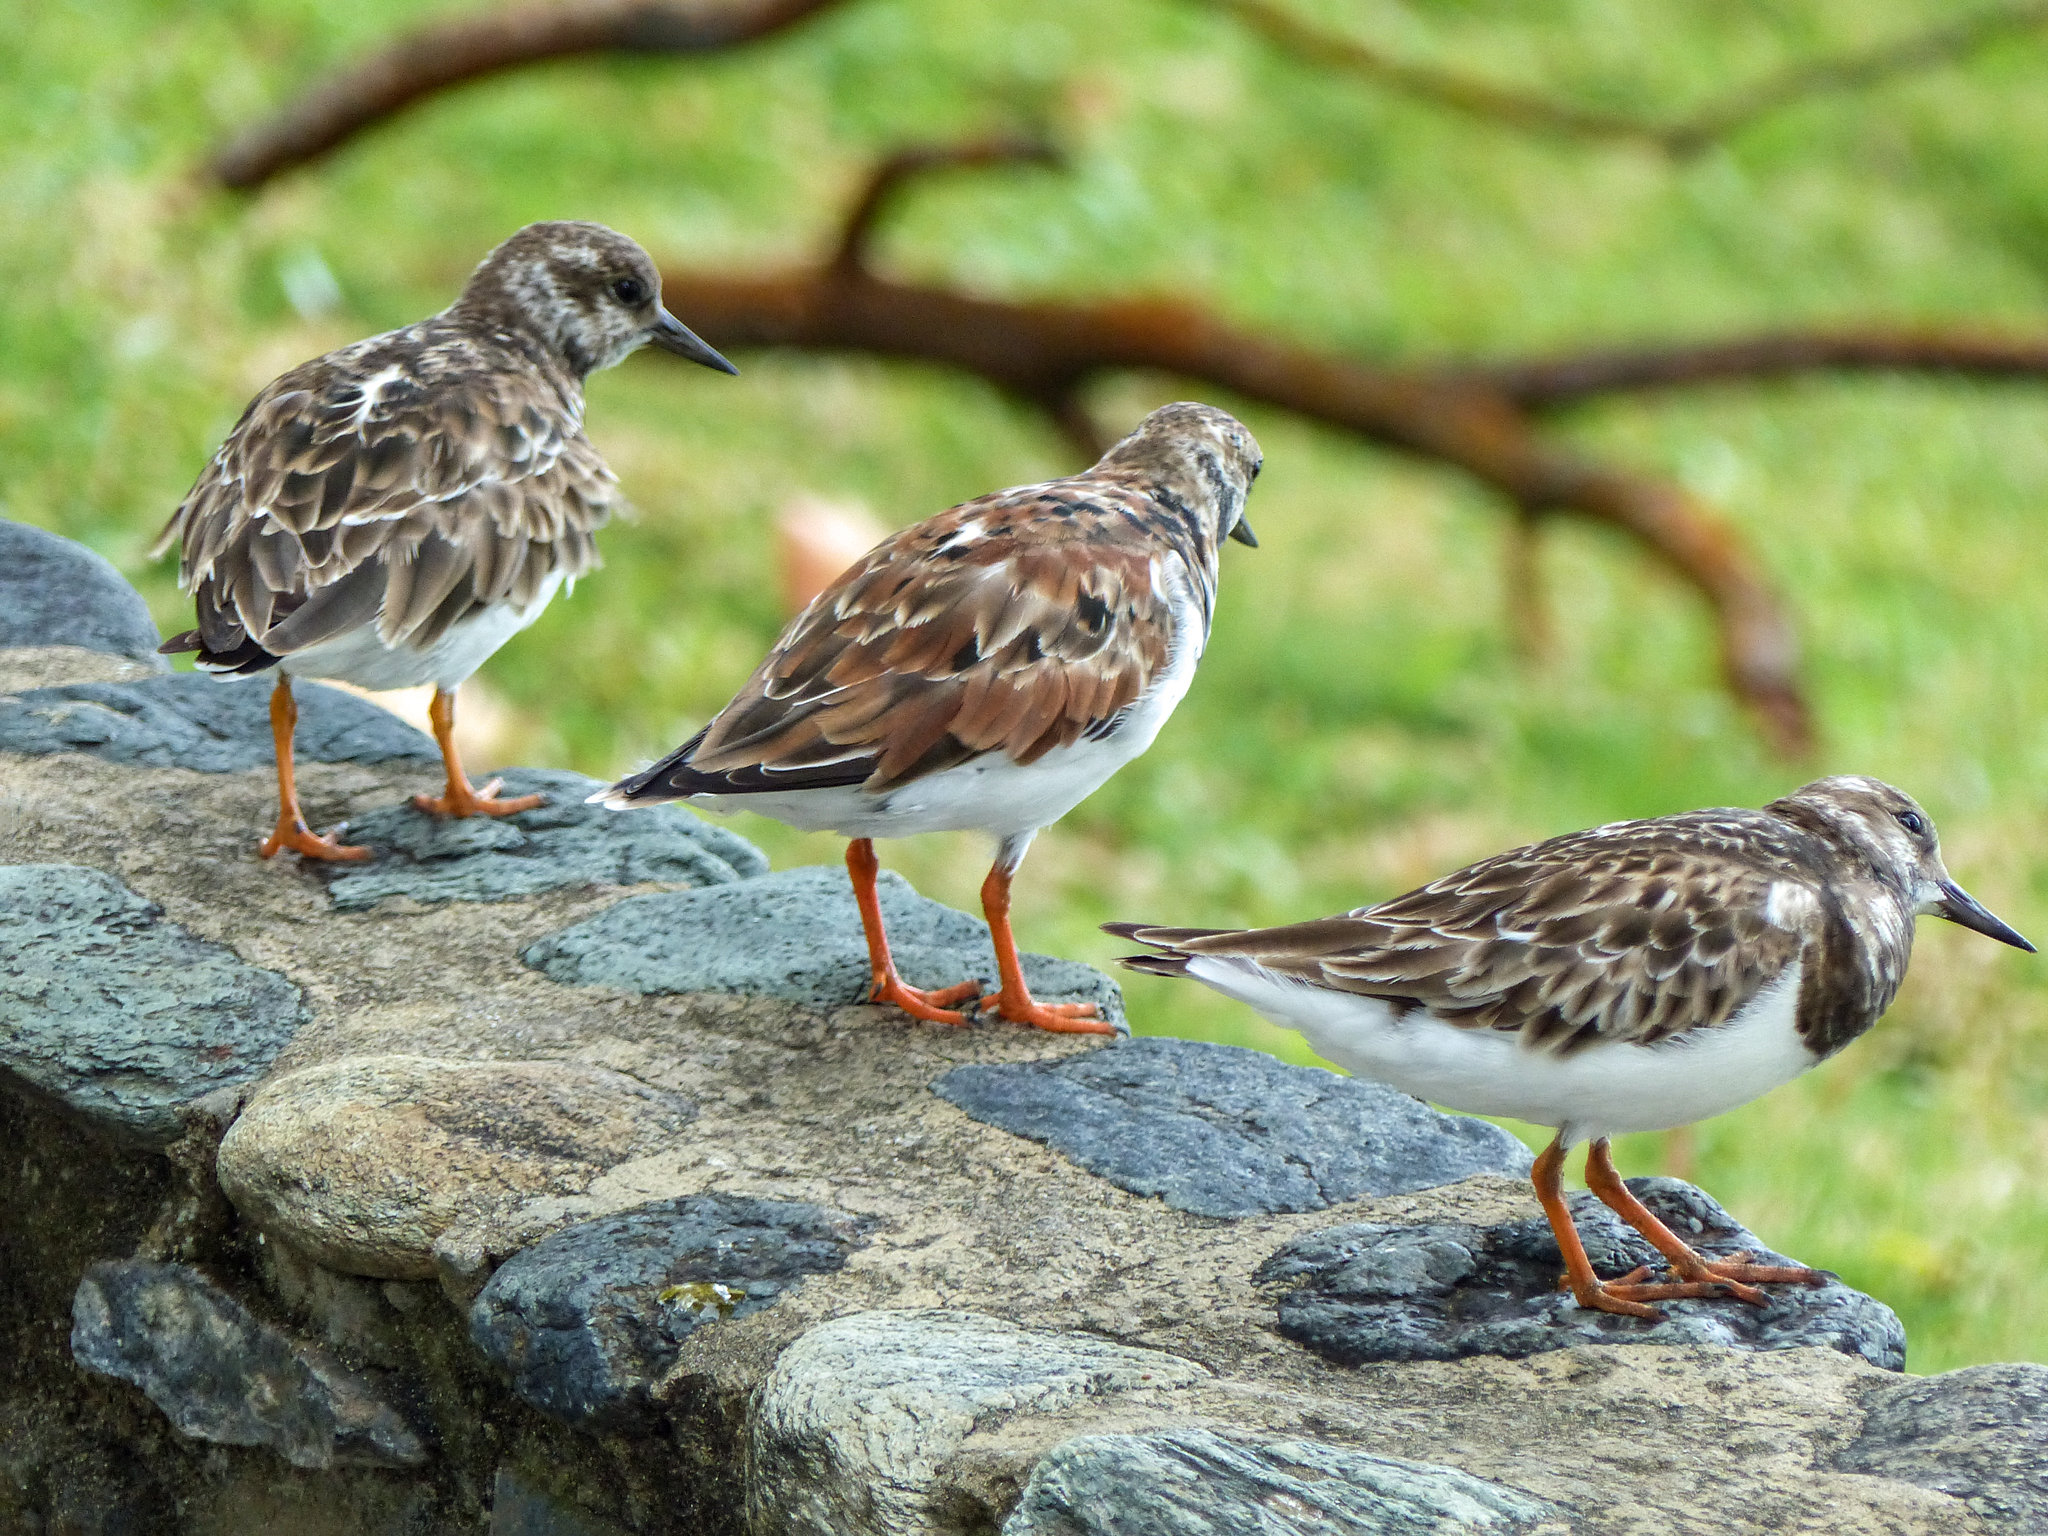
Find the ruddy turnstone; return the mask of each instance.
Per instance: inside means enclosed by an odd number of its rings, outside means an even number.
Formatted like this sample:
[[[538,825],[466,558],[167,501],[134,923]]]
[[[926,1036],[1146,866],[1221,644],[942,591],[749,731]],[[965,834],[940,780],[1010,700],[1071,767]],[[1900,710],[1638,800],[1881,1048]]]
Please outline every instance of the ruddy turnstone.
[[[1109,1033],[1092,1004],[1040,1005],[1026,989],[1009,920],[1011,881],[1032,839],[1148,747],[1187,689],[1211,628],[1222,538],[1256,546],[1242,513],[1262,457],[1249,431],[1223,410],[1181,402],[1158,409],[1084,474],[982,496],[888,538],[840,576],[800,613],[744,687],[703,730],[664,760],[591,798],[616,808],[680,799],[719,810],[752,809],[802,829],[841,832],[870,955],[873,1001],[892,1003],[919,1018],[957,1024],[977,982],[925,993],[904,983],[891,958],[877,898],[873,838],[952,830],[982,830],[998,840],[998,855],[981,891],[998,961],[1000,989],[978,1000],[1007,1019],[1059,1032]]]
[[[164,643],[164,653],[198,651],[198,667],[234,679],[276,670],[271,706],[281,810],[261,855],[287,848],[319,860],[367,859],[370,853],[312,833],[300,811],[293,774],[294,676],[339,679],[376,691],[433,684],[432,722],[446,764],[446,794],[416,797],[422,809],[451,816],[504,815],[540,804],[541,796],[495,799],[496,782],[475,790],[461,768],[452,734],[456,688],[510,637],[535,620],[559,588],[597,565],[593,536],[613,510],[616,479],[583,431],[583,379],[649,342],[715,370],[737,370],[661,306],[658,269],[636,242],[593,222],[542,222],[524,227],[485,257],[454,304],[435,316],[335,351],[288,371],[259,392],[172,517],[151,554],[182,541],[181,585],[195,594],[199,626]]]
[[[1760,1304],[1759,1283],[1817,1281],[1813,1270],[1704,1259],[1652,1215],[1623,1185],[1610,1158],[1610,1135],[1682,1126],[1750,1101],[1841,1050],[1885,1013],[1906,973],[1917,915],[1936,915],[2031,953],[2033,946],[1961,889],[1944,868],[1932,821],[1910,796],[1874,778],[1842,775],[1819,780],[1759,810],[1719,809],[1607,825],[1499,854],[1389,901],[1320,920],[1246,932],[1109,924],[1106,930],[1157,951],[1123,960],[1132,969],[1195,979],[1302,1033],[1320,1054],[1352,1071],[1463,1112],[1508,1116],[1558,1130],[1532,1173],[1581,1307],[1652,1317],[1656,1299],[1729,1293]],[[1559,1173],[1567,1148],[1587,1140],[1587,1185],[1668,1258],[1672,1279],[1644,1284],[1644,1270],[1607,1282],[1595,1277],[1562,1198]]]

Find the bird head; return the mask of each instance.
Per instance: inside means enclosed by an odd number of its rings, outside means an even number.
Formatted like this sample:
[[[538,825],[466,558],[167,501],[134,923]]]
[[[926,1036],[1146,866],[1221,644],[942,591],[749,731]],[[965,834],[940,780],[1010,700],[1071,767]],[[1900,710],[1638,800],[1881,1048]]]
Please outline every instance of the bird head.
[[[473,273],[457,306],[536,337],[579,376],[614,365],[647,343],[730,375],[738,370],[662,307],[659,272],[646,252],[633,240],[595,222],[554,221],[527,225],[492,251]]]
[[[1195,402],[1176,402],[1152,411],[1131,433],[1108,450],[1096,467],[1097,472],[1126,472],[1168,505],[1177,505],[1200,519],[1213,546],[1226,536],[1254,548],[1258,542],[1244,516],[1246,497],[1263,464],[1262,452],[1249,430],[1226,411]]]
[[[1872,876],[1898,892],[1913,913],[1941,917],[2014,947],[2034,953],[2034,946],[1961,888],[1945,868],[1932,818],[1910,795],[1876,778],[1841,774],[1809,784],[1767,808],[1807,827],[1866,864]]]

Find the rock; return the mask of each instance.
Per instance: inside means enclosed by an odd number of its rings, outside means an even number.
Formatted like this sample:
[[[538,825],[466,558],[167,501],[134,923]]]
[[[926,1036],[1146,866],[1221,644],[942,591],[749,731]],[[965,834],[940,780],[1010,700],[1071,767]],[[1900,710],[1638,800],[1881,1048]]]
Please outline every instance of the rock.
[[[781,1353],[764,1386],[751,1425],[753,1465],[749,1510],[754,1530],[786,1536],[915,1536],[961,1528],[948,1514],[944,1472],[968,1436],[1021,1413],[1047,1414],[1126,1393],[1165,1393],[1209,1380],[1206,1369],[1176,1356],[1109,1343],[1086,1335],[1023,1328],[988,1316],[949,1310],[859,1312],[813,1328]]]
[[[34,689],[0,699],[0,751],[35,756],[57,753],[89,753],[109,763],[227,773],[274,766],[274,750],[268,712],[271,689],[262,679],[224,682],[202,674],[182,673],[125,683],[83,683]],[[377,705],[338,689],[302,682],[294,687],[300,715],[294,741],[298,761],[369,764],[410,760],[439,761],[438,750],[430,738]]]
[[[243,963],[230,949],[197,939],[107,873],[73,864],[0,865],[0,1065],[109,1129],[161,1145],[180,1134],[177,1105],[260,1076],[308,1016],[298,989],[281,975]]]
[[[623,1536],[620,1528],[587,1512],[564,1504],[523,1481],[515,1472],[501,1466],[494,1479],[488,1536]]]
[[[626,898],[593,918],[542,939],[524,950],[525,962],[564,984],[612,986],[649,995],[723,991],[836,1007],[865,1000],[871,977],[860,920],[845,871],[832,866],[810,866],[704,890]],[[993,990],[997,974],[989,934],[983,922],[918,895],[901,876],[886,870],[879,880],[881,906],[898,968],[909,983],[928,990],[979,977]],[[1027,982],[1043,1001],[1094,1001],[1109,1021],[1123,1027],[1122,993],[1108,977],[1082,964],[1027,953],[1022,959]]]
[[[1992,1364],[1963,1368],[1929,1378],[1873,1385],[1865,1402],[1869,1412],[1860,1433],[1834,1458],[1837,1469],[1897,1479],[1959,1498],[1992,1529],[2036,1536],[2048,1530],[2048,1368],[2037,1364]]]
[[[457,1222],[484,1219],[535,1198],[581,1193],[603,1170],[671,1144],[696,1112],[688,1101],[609,1070],[566,1061],[452,1061],[405,1055],[353,1057],[288,1074],[268,1084],[252,1099],[221,1142],[217,1163],[219,1184],[244,1217],[318,1262],[345,1273],[390,1279],[422,1279],[434,1276],[435,1239]]]
[[[1363,1223],[1307,1234],[1284,1245],[1257,1269],[1254,1281],[1292,1286],[1278,1302],[1278,1332],[1339,1363],[1450,1359],[1479,1354],[1517,1357],[1584,1344],[1699,1344],[1754,1351],[1823,1346],[1857,1356],[1887,1370],[1903,1370],[1906,1336],[1892,1310],[1830,1276],[1822,1286],[1772,1286],[1765,1308],[1721,1298],[1661,1302],[1664,1318],[1656,1322],[1583,1310],[1556,1285],[1563,1261],[1547,1221],[1537,1218],[1481,1228],[1449,1222],[1407,1226]],[[1747,1249],[1767,1263],[1797,1263],[1770,1252],[1705,1193],[1680,1180],[1645,1178],[1626,1181],[1639,1198],[1685,1240],[1710,1257]],[[1663,1262],[1644,1240],[1589,1194],[1575,1194],[1571,1206],[1596,1271],[1607,1276]]]
[[[549,798],[543,806],[507,817],[442,818],[420,811],[408,802],[351,820],[347,840],[379,851],[374,863],[321,865],[336,910],[363,910],[392,895],[426,903],[506,900],[564,887],[651,882],[711,886],[767,872],[767,857],[730,830],[710,825],[681,807],[664,805],[624,814],[584,803],[600,782],[572,772],[517,768],[502,773],[504,797],[540,792]]]
[[[426,1448],[398,1411],[382,1399],[370,1382],[259,1320],[205,1276],[183,1265],[130,1261],[94,1264],[86,1273],[74,1298],[71,1350],[81,1367],[133,1383],[189,1438],[226,1444],[266,1446],[302,1469],[344,1466],[412,1467],[427,1460]]]
[[[933,1083],[933,1091],[978,1120],[1047,1145],[1086,1169],[1133,1193],[1161,1196],[1170,1207],[1212,1217],[1315,1210],[1358,1196],[1407,1193],[1486,1173],[1527,1174],[1531,1156],[1511,1134],[1481,1120],[1441,1113],[1394,1089],[1320,1069],[1289,1066],[1255,1050],[1165,1038],[1123,1040],[1091,1053],[1055,1061],[962,1065]]]
[[[518,1394],[542,1411],[571,1424],[618,1423],[635,1418],[675,1359],[681,1342],[701,1326],[763,1310],[807,1275],[837,1271],[873,1223],[809,1203],[706,1194],[656,1202],[561,1230],[511,1258],[496,1271],[469,1311],[470,1336],[482,1352],[508,1373]]]
[[[1508,1536],[1558,1516],[1549,1505],[1449,1467],[1377,1456],[1312,1441],[1241,1444],[1202,1428],[1151,1433],[1080,1436],[1062,1443],[1035,1466],[1016,1510],[1001,1528],[1001,1536],[1358,1536],[1464,1536],[1477,1532]]]
[[[160,636],[144,601],[109,562],[85,546],[36,527],[0,518],[0,648],[68,646],[130,657],[150,663],[155,670],[169,670],[157,652]]]

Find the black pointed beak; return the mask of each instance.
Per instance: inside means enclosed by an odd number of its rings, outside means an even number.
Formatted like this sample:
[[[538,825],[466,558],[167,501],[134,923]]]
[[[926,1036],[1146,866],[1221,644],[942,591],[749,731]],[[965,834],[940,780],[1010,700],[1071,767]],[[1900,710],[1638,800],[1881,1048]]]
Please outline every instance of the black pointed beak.
[[[1232,540],[1253,548],[1259,547],[1259,541],[1247,521],[1241,516],[1228,536]]]
[[[650,338],[652,344],[670,353],[729,375],[737,375],[738,369],[663,307]]]
[[[1995,916],[1952,880],[1941,882],[1942,897],[1936,907],[1936,913],[1944,919],[2026,952],[2035,953],[2037,948],[2010,926]]]

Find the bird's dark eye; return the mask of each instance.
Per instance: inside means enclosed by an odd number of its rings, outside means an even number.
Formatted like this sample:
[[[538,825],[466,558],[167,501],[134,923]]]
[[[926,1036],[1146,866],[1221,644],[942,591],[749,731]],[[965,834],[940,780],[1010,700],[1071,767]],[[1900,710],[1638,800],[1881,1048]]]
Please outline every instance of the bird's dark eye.
[[[617,280],[611,284],[611,294],[622,304],[635,307],[645,299],[647,292],[645,284],[637,278],[625,277]]]
[[[1912,811],[1896,812],[1896,818],[1901,826],[1910,834],[1916,836],[1924,835],[1926,828],[1926,822],[1922,816]]]

